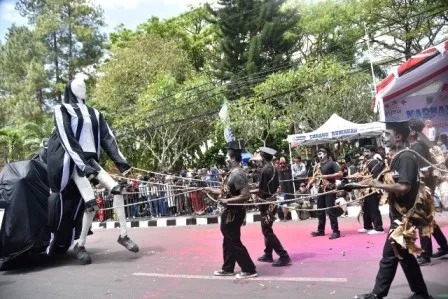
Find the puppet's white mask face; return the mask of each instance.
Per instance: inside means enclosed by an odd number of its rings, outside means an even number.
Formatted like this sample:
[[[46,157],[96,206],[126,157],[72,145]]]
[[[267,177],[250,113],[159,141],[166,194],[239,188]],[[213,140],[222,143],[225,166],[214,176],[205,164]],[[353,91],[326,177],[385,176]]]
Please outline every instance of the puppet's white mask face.
[[[84,80],[79,78],[75,78],[71,83],[70,87],[73,93],[77,98],[79,102],[84,102],[86,98],[86,86]]]
[[[396,145],[396,136],[394,130],[390,130],[390,129],[384,131],[381,136],[381,143],[383,147],[387,147],[390,148]]]

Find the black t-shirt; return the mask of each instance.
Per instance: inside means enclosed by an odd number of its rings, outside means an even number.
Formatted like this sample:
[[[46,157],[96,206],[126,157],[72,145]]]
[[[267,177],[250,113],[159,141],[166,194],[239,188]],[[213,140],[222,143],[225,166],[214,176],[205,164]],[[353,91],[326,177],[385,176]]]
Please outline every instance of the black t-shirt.
[[[230,172],[227,183],[230,192],[233,197],[241,194],[241,190],[246,187],[248,186],[248,179],[246,175],[246,174],[242,168],[236,168]]]
[[[419,154],[427,160],[433,163],[433,159],[430,153],[429,148],[427,145],[420,141],[418,141],[410,146],[410,148]],[[436,187],[436,179],[433,175],[433,174],[432,170],[429,170],[429,172],[427,176],[423,177],[423,179],[422,179],[426,186],[430,188],[433,194]],[[418,165],[419,169],[424,168],[430,166],[429,164],[419,157],[417,157],[418,161]]]
[[[371,175],[372,173],[373,178],[377,178],[382,171],[384,167],[384,164],[380,161],[376,159],[371,159],[367,164],[367,168],[370,173]]]
[[[274,168],[272,164],[268,163],[261,170],[259,186],[259,194],[260,198],[265,199],[269,197],[274,194],[277,190],[279,185],[279,180],[278,171]]]
[[[410,184],[411,188],[409,192],[401,195],[397,197],[397,203],[401,206],[406,207],[407,211],[414,206],[419,187],[419,176],[418,172],[419,170],[418,166],[417,157],[413,153],[409,152],[401,152],[399,156],[394,159],[390,168],[391,172],[393,178],[396,183],[403,183]],[[392,220],[398,219],[402,218],[401,214],[397,211],[393,205],[390,205],[390,216]]]
[[[321,162],[320,165],[322,175],[325,175],[334,174],[340,171],[340,169],[337,163],[333,161],[329,160],[325,162]],[[335,179],[328,179],[329,182],[333,184],[335,183]]]
[[[410,146],[410,148],[419,154],[427,160],[430,161],[432,161],[432,157],[429,150],[429,147],[424,144],[423,142],[419,141]],[[430,165],[420,158],[418,160],[418,167],[421,168],[429,166]]]
[[[290,163],[285,165],[279,165],[278,169],[277,169],[281,186],[282,192],[287,193],[286,195],[285,193],[285,199],[289,199],[293,197],[294,190],[294,186],[293,184],[291,167]]]

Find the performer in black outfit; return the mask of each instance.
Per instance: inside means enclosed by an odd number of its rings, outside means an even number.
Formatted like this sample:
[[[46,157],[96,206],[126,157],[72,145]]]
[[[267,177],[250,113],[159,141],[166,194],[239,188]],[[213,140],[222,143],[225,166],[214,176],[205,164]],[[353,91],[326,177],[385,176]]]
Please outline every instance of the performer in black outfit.
[[[329,159],[328,151],[321,147],[318,151],[319,165],[321,174],[313,178],[308,184],[307,188],[314,183],[317,183],[319,193],[327,192],[335,188],[335,180],[341,178],[342,174],[337,163]],[[311,233],[312,237],[323,236],[325,235],[326,214],[328,215],[333,232],[328,239],[333,239],[340,238],[340,232],[338,226],[337,216],[333,208],[325,211],[317,211],[318,219],[318,227],[317,231]],[[333,193],[318,196],[317,205],[317,209],[331,207],[335,206],[336,198],[336,194]]]
[[[400,263],[411,289],[414,293],[413,298],[431,298],[428,293],[426,285],[423,278],[421,270],[414,255],[399,245],[395,244],[397,250],[402,259],[399,259],[395,254],[391,240],[388,234],[383,250],[383,256],[380,262],[380,268],[376,278],[376,282],[372,292],[368,294],[358,295],[354,298],[373,299],[386,297],[388,293],[397,269],[398,263]],[[394,158],[390,167],[392,177],[395,183],[389,184],[383,183],[377,180],[371,180],[370,187],[379,188],[396,195],[394,202],[408,210],[413,207],[418,193],[419,185],[419,181],[417,157],[412,153],[404,151],[400,153]],[[404,123],[387,123],[387,129],[381,137],[383,144],[391,149],[391,153],[396,153],[404,148],[410,131],[408,124]],[[390,205],[391,231],[399,227],[395,220],[402,221],[402,216],[389,200]]]
[[[230,193],[229,198],[226,198],[225,190],[210,188],[204,188],[205,191],[221,195],[220,201],[225,208],[221,216],[221,231],[224,237],[223,244],[223,254],[224,262],[221,270],[215,271],[213,275],[220,276],[230,276],[234,275],[235,262],[241,267],[242,272],[236,275],[237,279],[251,278],[257,276],[256,268],[246,248],[241,241],[241,227],[245,221],[246,212],[244,206],[233,206],[227,204],[242,203],[247,202],[250,198],[250,192],[248,183],[248,179],[245,172],[240,166],[242,158],[241,153],[242,149],[241,145],[234,141],[228,144],[227,149],[227,167],[230,171],[225,188]]]
[[[448,243],[446,238],[438,225],[434,224],[433,230],[432,234],[440,247],[437,253],[433,254],[432,242],[430,236],[423,236],[420,228],[419,235],[421,245],[423,252],[417,259],[420,266],[429,265],[431,262],[431,257],[436,258],[441,258],[448,255]],[[429,148],[432,144],[422,132],[425,125],[421,119],[413,119],[409,121],[409,125],[411,132],[408,138],[409,148],[417,152],[428,161],[432,161],[433,160],[430,153]],[[433,172],[429,164],[421,159],[418,159],[419,169],[423,175],[422,179],[426,186],[431,189],[431,193],[434,197],[434,193],[436,186],[436,177],[434,177]]]
[[[357,231],[361,233],[376,234],[380,234],[384,233],[382,218],[381,213],[379,209],[379,205],[381,194],[380,193],[376,193],[369,196],[364,199],[362,204],[363,216],[363,228]],[[365,158],[363,169],[361,173],[357,173],[352,176],[356,178],[359,175],[372,175],[373,178],[376,179],[383,169],[385,165],[379,159],[374,158],[375,152],[375,148],[369,145],[364,147],[363,154]],[[368,189],[367,193],[371,193],[373,191]]]
[[[288,254],[273,231],[273,224],[275,220],[275,213],[277,205],[273,204],[274,205],[260,205],[259,208],[262,218],[261,225],[262,232],[264,236],[265,244],[264,255],[257,260],[259,261],[273,263],[273,258],[272,254],[274,250],[279,255],[279,259],[272,265],[277,267],[286,266],[291,264],[291,260]],[[250,193],[257,193],[260,198],[267,201],[276,200],[273,196],[276,192],[279,185],[279,180],[278,171],[273,166],[271,161],[276,152],[275,150],[267,147],[262,147],[259,149],[262,158],[264,162],[264,166],[261,171],[260,177],[259,188]]]

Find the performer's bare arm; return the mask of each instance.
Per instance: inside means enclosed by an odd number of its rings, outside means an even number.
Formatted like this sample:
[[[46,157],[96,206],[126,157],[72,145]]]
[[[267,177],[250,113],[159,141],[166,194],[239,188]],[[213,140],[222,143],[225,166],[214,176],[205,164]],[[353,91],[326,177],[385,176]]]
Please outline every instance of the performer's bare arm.
[[[219,195],[221,195],[222,191],[222,190],[218,188],[206,187],[202,189],[203,191],[214,194]]]
[[[245,202],[250,199],[250,191],[248,186],[247,186],[240,190],[240,195],[225,199],[221,199],[221,202],[225,204],[228,203],[241,203]]]
[[[411,185],[406,183],[402,183],[386,184],[381,182],[377,180],[372,180],[369,182],[369,186],[385,190],[386,192],[390,192],[394,193],[398,195],[406,193],[410,191],[411,187]]]
[[[324,179],[339,179],[343,177],[343,175],[342,171],[338,171],[340,172],[337,172],[333,174],[322,175],[321,177]]]
[[[259,193],[259,189],[257,188],[258,189],[254,189],[250,190],[250,194],[258,194]]]

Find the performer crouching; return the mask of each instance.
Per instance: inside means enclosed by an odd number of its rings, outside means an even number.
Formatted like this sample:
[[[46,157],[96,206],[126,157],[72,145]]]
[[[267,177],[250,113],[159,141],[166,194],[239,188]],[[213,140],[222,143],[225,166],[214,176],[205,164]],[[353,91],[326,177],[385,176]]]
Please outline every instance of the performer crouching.
[[[259,260],[257,261],[273,263],[273,252],[274,250],[278,256],[279,254],[279,259],[271,265],[278,267],[290,265],[291,261],[290,257],[273,231],[273,224],[276,218],[275,217],[277,207],[275,203],[270,205],[260,205],[259,208],[261,215],[261,227],[265,243],[264,255],[257,259]],[[250,193],[257,193],[260,198],[267,201],[275,200],[274,196],[279,186],[278,172],[273,166],[271,161],[276,152],[275,150],[267,147],[261,147],[259,150],[264,163],[260,176],[259,188]]]
[[[84,248],[85,242],[95,214],[98,209],[93,189],[89,180],[95,179],[114,195],[113,205],[120,222],[121,232],[117,242],[133,252],[138,252],[138,246],[127,237],[123,197],[119,184],[113,180],[107,172],[99,166],[100,150],[103,149],[116,165],[120,172],[124,174],[129,171],[131,167],[119,150],[117,143],[113,134],[101,113],[85,104],[86,94],[86,86],[82,78],[76,78],[67,84],[64,96],[64,103],[54,108],[55,129],[48,143],[48,175],[51,192],[49,199],[49,225],[52,232],[52,238],[46,253],[51,254],[58,251],[57,248],[63,239],[64,246],[69,246],[73,239],[77,239],[73,229],[76,225],[73,220],[78,216],[83,199],[85,208],[82,223],[82,229],[78,241],[74,247],[74,251],[81,264],[89,264],[93,261]],[[76,202],[75,216],[71,211],[67,213],[67,208],[72,202]],[[67,236],[71,229],[71,235]]]
[[[240,166],[242,158],[241,153],[242,149],[240,145],[235,142],[230,142],[227,147],[227,167],[230,171],[227,181],[223,187],[227,189],[230,197],[226,198],[225,190],[217,189],[208,187],[203,190],[213,193],[221,195],[220,201],[225,208],[221,216],[221,231],[224,238],[223,243],[223,254],[224,262],[221,270],[215,271],[213,275],[220,276],[230,276],[234,275],[235,262],[241,267],[242,272],[236,275],[237,279],[251,278],[257,276],[256,268],[246,248],[241,241],[241,227],[245,221],[246,212],[244,206],[233,206],[227,204],[242,203],[247,202],[250,198],[248,179],[244,171]]]

